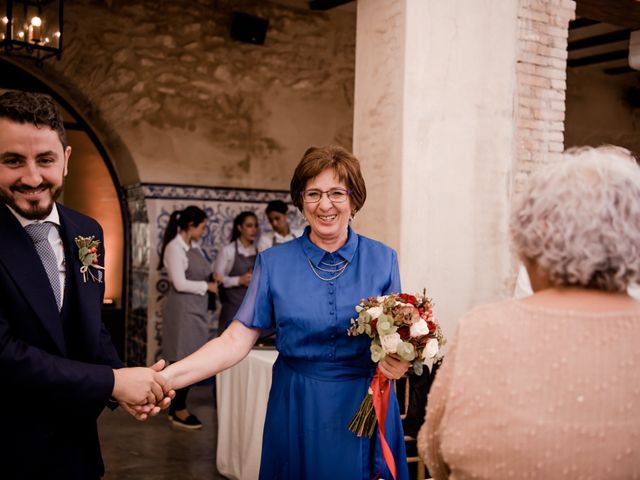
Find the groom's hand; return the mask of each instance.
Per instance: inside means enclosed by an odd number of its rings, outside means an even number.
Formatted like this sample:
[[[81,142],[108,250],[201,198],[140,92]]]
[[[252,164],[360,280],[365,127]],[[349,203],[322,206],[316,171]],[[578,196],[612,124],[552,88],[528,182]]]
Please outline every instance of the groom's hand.
[[[155,405],[161,402],[165,396],[164,388],[166,383],[163,377],[159,374],[157,370],[163,368],[165,362],[161,360],[151,368],[139,367],[117,369],[113,370],[114,376],[114,384],[112,395],[118,402],[133,405]]]
[[[143,405],[134,405],[123,402],[119,402],[120,406],[128,413],[138,420],[143,421],[147,419],[148,417],[157,415],[162,410],[168,408],[172,400],[175,396],[175,391],[169,388],[165,381],[163,388],[164,396],[160,402],[155,404],[148,403]],[[153,371],[158,372],[162,371],[165,366],[164,360],[160,360],[150,367]]]

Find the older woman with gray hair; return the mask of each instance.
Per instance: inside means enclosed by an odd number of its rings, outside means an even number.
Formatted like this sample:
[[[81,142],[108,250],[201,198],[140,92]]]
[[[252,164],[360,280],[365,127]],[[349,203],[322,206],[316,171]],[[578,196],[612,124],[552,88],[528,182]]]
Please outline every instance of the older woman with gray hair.
[[[515,204],[511,220],[512,241],[529,274],[534,294],[524,299],[515,299],[476,308],[460,320],[454,341],[432,387],[426,421],[418,437],[419,449],[434,479],[455,478],[567,478],[622,479],[640,478],[640,305],[626,293],[629,285],[640,281],[640,169],[627,150],[609,146],[566,151],[561,161],[533,174]]]

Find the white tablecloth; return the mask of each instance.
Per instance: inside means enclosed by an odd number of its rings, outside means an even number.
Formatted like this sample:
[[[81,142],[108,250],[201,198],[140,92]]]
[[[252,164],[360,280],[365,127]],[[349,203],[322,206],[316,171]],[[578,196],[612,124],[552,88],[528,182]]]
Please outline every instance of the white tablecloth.
[[[217,468],[222,475],[235,480],[254,480],[258,478],[261,454],[263,428],[272,376],[272,367],[277,357],[276,350],[252,350],[246,358],[234,367],[217,375],[217,402],[218,424],[217,455]]]

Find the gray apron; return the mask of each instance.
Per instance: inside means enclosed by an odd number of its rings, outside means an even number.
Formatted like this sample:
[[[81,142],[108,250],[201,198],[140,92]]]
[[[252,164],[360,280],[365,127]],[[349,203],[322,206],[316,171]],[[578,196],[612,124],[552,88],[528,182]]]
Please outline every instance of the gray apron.
[[[178,292],[172,284],[163,307],[163,333],[162,342],[164,358],[171,362],[179,360],[194,352],[209,340],[209,327],[207,316],[208,296],[189,293]],[[211,266],[199,248],[192,248],[187,253],[188,267],[184,274],[187,280],[198,281],[207,281],[212,271]]]
[[[241,305],[248,287],[240,285],[235,287],[224,287],[224,291],[221,297],[222,307],[219,322],[219,333],[222,333],[233,319]],[[257,255],[244,256],[239,253],[238,248],[237,241],[235,241],[235,249],[234,262],[228,276],[241,276],[253,269]]]

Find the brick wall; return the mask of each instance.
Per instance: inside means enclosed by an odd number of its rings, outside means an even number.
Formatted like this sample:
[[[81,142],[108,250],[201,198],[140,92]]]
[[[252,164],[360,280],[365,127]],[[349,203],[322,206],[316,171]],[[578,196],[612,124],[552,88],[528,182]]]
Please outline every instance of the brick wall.
[[[564,132],[568,25],[570,20],[574,19],[576,4],[574,0],[521,0],[518,15],[518,31],[519,49],[517,55],[517,99],[515,105],[517,152],[514,181],[516,191],[529,173],[539,165],[556,160],[564,148]]]

